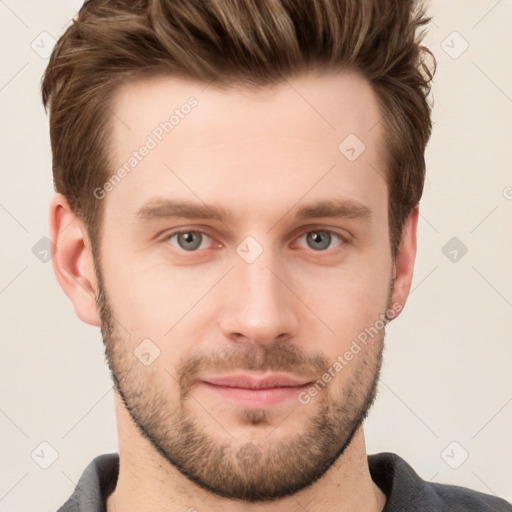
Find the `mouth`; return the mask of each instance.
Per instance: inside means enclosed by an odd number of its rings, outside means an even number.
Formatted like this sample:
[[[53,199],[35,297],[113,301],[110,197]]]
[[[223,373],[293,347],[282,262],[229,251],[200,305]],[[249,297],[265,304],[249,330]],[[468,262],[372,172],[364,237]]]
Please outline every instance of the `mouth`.
[[[234,374],[230,375],[206,377],[197,382],[205,391],[223,400],[227,400],[240,406],[251,408],[261,408],[270,407],[292,399],[297,399],[297,395],[312,384],[312,380],[297,378],[282,374],[273,374],[262,377],[246,374]]]

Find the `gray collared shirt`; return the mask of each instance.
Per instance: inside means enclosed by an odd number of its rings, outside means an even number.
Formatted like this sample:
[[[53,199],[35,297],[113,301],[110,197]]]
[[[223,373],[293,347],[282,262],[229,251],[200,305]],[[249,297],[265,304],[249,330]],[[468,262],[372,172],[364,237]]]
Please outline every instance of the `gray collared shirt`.
[[[512,505],[503,499],[462,487],[425,481],[398,455],[390,453],[381,453],[368,456],[370,472],[373,480],[388,497],[383,512],[512,512]],[[115,488],[119,470],[119,457],[117,453],[102,454],[94,458],[84,471],[71,497],[57,512],[106,512],[106,498]]]

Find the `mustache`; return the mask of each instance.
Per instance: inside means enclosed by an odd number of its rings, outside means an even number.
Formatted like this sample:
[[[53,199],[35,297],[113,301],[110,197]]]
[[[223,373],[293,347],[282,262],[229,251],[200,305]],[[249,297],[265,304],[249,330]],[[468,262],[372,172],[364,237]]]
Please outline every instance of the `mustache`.
[[[237,370],[258,371],[264,372],[268,371],[309,375],[316,375],[320,378],[329,369],[328,359],[320,355],[306,356],[297,346],[285,342],[273,343],[275,344],[262,345],[248,344],[230,346],[218,353],[210,354],[199,354],[189,359],[180,366],[177,372],[177,379],[180,386],[182,397],[188,393],[191,387],[201,373],[225,373]]]

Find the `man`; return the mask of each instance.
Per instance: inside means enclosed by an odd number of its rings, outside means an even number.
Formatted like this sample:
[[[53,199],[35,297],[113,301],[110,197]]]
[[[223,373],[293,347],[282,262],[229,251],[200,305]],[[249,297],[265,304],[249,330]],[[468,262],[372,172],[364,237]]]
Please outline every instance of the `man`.
[[[62,511],[220,510],[295,511],[512,510],[506,501],[464,488],[424,482],[401,457],[386,453],[367,456],[362,425],[376,395],[386,324],[401,313],[410,289],[416,252],[416,230],[425,169],[424,152],[432,129],[427,95],[433,72],[417,32],[428,21],[422,8],[406,1],[294,0],[190,0],[118,1],[93,0],[86,3],[53,51],[42,85],[44,105],[49,108],[56,192],[50,212],[55,274],[81,320],[101,328],[115,389],[120,454],[100,455],[91,462]]]

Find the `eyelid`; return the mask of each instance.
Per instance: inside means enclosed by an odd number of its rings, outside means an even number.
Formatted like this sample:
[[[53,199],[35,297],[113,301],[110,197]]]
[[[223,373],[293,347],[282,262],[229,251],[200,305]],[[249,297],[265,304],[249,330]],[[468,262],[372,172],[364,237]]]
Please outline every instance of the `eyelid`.
[[[328,227],[320,225],[310,225],[306,226],[303,226],[293,234],[293,242],[307,233],[316,231],[329,233],[340,239],[341,243],[339,246],[323,251],[315,251],[311,248],[312,253],[325,254],[332,254],[341,249],[350,239],[349,233],[343,234],[338,230]],[[166,233],[163,237],[163,241],[168,242],[170,238],[180,233],[193,232],[205,235],[218,244],[223,245],[216,240],[214,236],[209,234],[202,225],[201,227],[190,227],[178,228]],[[188,252],[183,249],[181,249],[181,252],[189,254],[196,254],[206,250],[206,249],[197,250]],[[176,247],[174,247],[178,250],[181,248]]]
[[[311,232],[321,232],[328,233],[339,239],[341,243],[337,246],[327,250],[321,251],[315,251],[312,249],[308,249],[312,252],[318,254],[332,255],[343,249],[344,245],[348,243],[349,239],[348,235],[344,235],[337,230],[322,226],[316,225],[318,226],[307,226],[303,228],[293,237],[294,245],[298,242],[295,242],[304,235]]]
[[[299,229],[298,235],[294,235],[295,238],[309,232],[314,232],[316,231],[321,232],[325,232],[336,235],[340,238],[345,242],[349,241],[350,237],[349,233],[344,230],[340,228],[334,228],[321,225],[309,225]]]
[[[198,233],[202,235],[205,235],[212,240],[218,244],[221,242],[217,242],[213,236],[203,229],[193,228],[179,228],[166,233],[163,237],[163,242],[168,242],[174,236],[181,233]],[[198,253],[207,249],[201,249],[203,250],[189,251],[187,254]],[[188,252],[182,249],[183,252],[187,253]],[[180,248],[175,248],[178,249]]]

